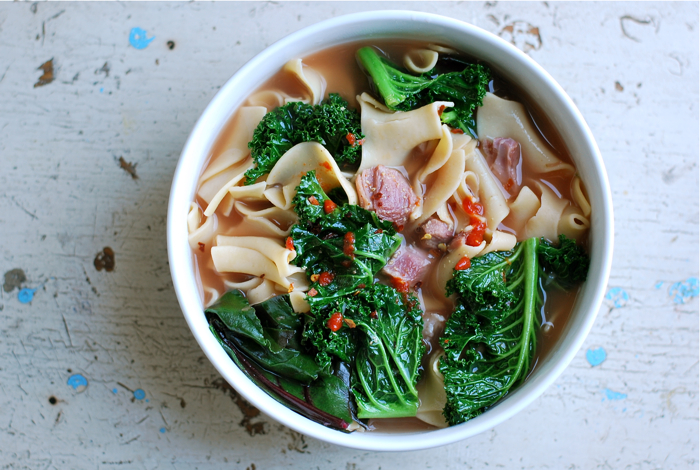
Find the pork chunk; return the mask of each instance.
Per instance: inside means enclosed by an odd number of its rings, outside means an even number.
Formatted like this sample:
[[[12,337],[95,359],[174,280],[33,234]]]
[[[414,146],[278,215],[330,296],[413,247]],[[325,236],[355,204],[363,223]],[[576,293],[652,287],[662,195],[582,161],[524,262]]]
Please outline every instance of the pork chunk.
[[[441,243],[446,244],[452,240],[453,236],[453,229],[446,223],[434,217],[432,217],[424,222],[416,231],[421,236],[420,245],[426,249],[437,249]]]
[[[375,211],[381,219],[390,221],[399,226],[405,225],[411,212],[415,209],[419,202],[408,181],[400,171],[379,165],[363,171],[356,179],[356,184],[360,205],[365,209]]]
[[[483,140],[483,152],[491,170],[501,183],[504,189],[512,196],[518,193],[522,182],[522,176],[518,170],[522,160],[521,147],[518,142],[510,138],[497,138]]]
[[[392,257],[382,271],[385,274],[395,279],[403,281],[410,286],[414,286],[417,282],[423,278],[430,264],[430,260],[427,254],[420,250],[412,246],[402,246]]]

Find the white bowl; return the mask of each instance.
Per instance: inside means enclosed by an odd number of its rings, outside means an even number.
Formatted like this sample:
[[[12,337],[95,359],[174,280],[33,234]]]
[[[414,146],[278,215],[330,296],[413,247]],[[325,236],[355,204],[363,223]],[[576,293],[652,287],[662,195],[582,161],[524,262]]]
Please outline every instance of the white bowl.
[[[263,412],[296,431],[327,442],[359,449],[397,451],[423,449],[452,443],[485,431],[504,421],[534,401],[564,370],[581,347],[595,319],[607,284],[612,257],[613,239],[612,200],[603,161],[590,130],[572,100],[547,72],[517,48],[488,32],[460,21],[436,15],[409,11],[376,11],[343,16],[321,22],[290,35],[267,48],[242,67],[220,90],[205,110],[192,131],[183,150],[174,176],[169,203],[167,228],[169,260],[174,287],[185,317],[196,339],[209,359],[225,379],[244,397]],[[194,197],[197,181],[211,149],[223,127],[248,95],[292,58],[303,57],[334,45],[371,38],[387,37],[427,41],[446,45],[483,60],[507,80],[517,84],[546,113],[566,144],[586,185],[592,208],[590,239],[591,263],[588,277],[567,324],[558,341],[525,383],[494,408],[463,424],[439,430],[406,433],[358,432],[348,434],[330,429],[301,416],[275,400],[249,380],[226,354],[210,331],[203,312],[203,306],[195,281],[193,256],[188,243],[186,215]]]

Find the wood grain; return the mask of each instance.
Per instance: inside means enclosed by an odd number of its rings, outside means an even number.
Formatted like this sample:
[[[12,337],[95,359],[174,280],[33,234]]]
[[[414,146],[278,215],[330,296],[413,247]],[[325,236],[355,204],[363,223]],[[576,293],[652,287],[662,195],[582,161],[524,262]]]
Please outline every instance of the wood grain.
[[[698,467],[698,3],[408,3],[406,8],[443,14],[469,22],[512,40],[552,74],[576,102],[591,127],[605,159],[613,193],[616,222],[616,244],[609,296],[584,347],[556,384],[524,412],[484,434],[444,448],[399,455],[351,451],[309,439],[249,410],[219,379],[188,330],[172,290],[165,247],[166,209],[172,174],[189,131],[218,88],[245,62],[280,37],[323,19],[360,10],[399,8],[398,3],[2,3],[0,12],[0,273],[19,268],[27,275],[22,287],[36,290],[30,303],[21,303],[17,288],[0,295],[0,469],[214,468],[334,468],[341,469],[458,468],[681,469]],[[94,259],[106,246],[115,251],[114,271],[96,271]],[[154,38],[143,50],[132,47],[128,35],[137,26]],[[46,70],[40,67],[53,58],[53,82],[34,87]],[[88,380],[81,393],[67,383],[76,373]],[[588,361],[601,351],[606,359],[595,367]]]

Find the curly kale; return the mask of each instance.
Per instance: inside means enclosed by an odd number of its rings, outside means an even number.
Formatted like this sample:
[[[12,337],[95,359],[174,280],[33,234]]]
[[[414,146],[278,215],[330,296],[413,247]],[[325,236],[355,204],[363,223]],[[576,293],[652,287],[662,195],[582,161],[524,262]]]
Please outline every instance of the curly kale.
[[[315,106],[300,102],[291,102],[275,109],[265,115],[258,125],[248,146],[256,166],[246,172],[246,184],[252,184],[261,176],[268,173],[283,154],[297,144],[304,142],[317,142],[325,147],[342,168],[357,165],[361,157],[361,147],[358,143],[362,138],[359,112],[349,107],[347,102],[338,94],[330,93],[328,99]]]
[[[534,362],[536,347],[536,333],[540,325],[539,314],[544,298],[540,289],[547,276],[556,284],[570,287],[585,279],[589,263],[587,254],[573,241],[561,235],[559,248],[546,241],[532,238],[516,245],[512,251],[494,252],[472,259],[470,268],[454,271],[453,277],[447,284],[447,295],[458,294],[457,305],[445,328],[441,341],[445,354],[439,366],[444,378],[447,401],[443,414],[450,425],[458,424],[481,414],[503,398],[526,379]]]
[[[375,88],[389,108],[398,111],[409,111],[436,101],[452,101],[455,107],[442,111],[441,122],[470,134],[476,137],[476,126],[474,115],[476,108],[480,106],[487,90],[490,74],[487,68],[479,64],[465,64],[463,71],[436,74],[434,70],[420,75],[411,74],[379,55],[374,47],[363,47],[356,52],[358,59],[370,77]]]

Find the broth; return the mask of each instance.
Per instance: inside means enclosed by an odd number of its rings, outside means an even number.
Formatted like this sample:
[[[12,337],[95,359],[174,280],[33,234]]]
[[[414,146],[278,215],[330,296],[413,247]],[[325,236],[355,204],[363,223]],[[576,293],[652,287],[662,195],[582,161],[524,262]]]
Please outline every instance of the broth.
[[[326,49],[304,58],[303,63],[319,72],[326,80],[326,97],[329,92],[338,93],[352,105],[357,108],[355,96],[369,90],[368,80],[356,62],[355,51],[365,45],[375,45],[395,63],[401,63],[401,57],[407,50],[421,43],[404,41],[375,40],[341,45]],[[566,323],[578,293],[577,289],[567,292],[547,292],[549,300],[543,308],[541,321],[544,328],[539,332],[533,370],[541,357],[555,345]],[[550,144],[559,158],[566,163],[573,163],[561,138],[545,114],[515,86],[496,76],[492,71],[491,90],[498,96],[524,104],[541,136]],[[253,276],[217,272],[212,261],[210,243],[194,251],[197,278],[205,305],[210,304],[216,292],[221,293],[226,291],[225,282],[242,282]],[[454,308],[453,299],[446,298],[439,292],[425,284],[415,289],[426,317],[437,313],[447,319]],[[220,235],[265,235],[257,228],[245,223],[244,218],[237,207],[233,207],[228,217],[218,211],[214,214]],[[570,179],[554,172],[543,177],[529,174],[523,168],[523,185],[537,181],[544,183],[562,197],[571,200]],[[291,96],[301,96],[305,91],[300,82],[281,71],[264,83],[258,90],[280,90]],[[438,142],[429,142],[414,149],[411,155],[410,164],[401,170],[410,176],[414,175],[431,155]],[[210,165],[231,145],[233,128],[239,118],[236,113],[225,127],[212,149]],[[406,245],[418,246],[420,236],[416,231],[416,225],[408,224],[402,234]],[[433,429],[430,425],[416,419],[402,418],[399,426],[404,432],[407,425],[414,430]],[[398,429],[396,420],[387,420],[383,422],[373,419],[371,424],[379,429],[392,431]],[[438,265],[444,253],[433,253],[428,255],[433,260],[431,269]],[[427,351],[441,348],[437,341],[439,335],[435,335]],[[208,204],[198,195],[196,203],[203,212]],[[389,284],[387,277],[379,273],[377,278],[381,283]],[[259,210],[273,205],[269,204],[257,205],[254,209]],[[515,232],[506,226],[500,225],[501,230]],[[280,222],[279,227],[284,230],[288,226]],[[255,203],[243,202],[242,204],[250,206]]]

